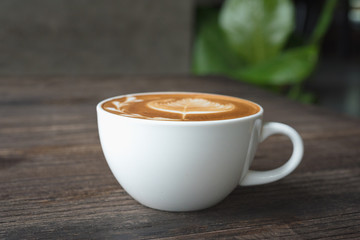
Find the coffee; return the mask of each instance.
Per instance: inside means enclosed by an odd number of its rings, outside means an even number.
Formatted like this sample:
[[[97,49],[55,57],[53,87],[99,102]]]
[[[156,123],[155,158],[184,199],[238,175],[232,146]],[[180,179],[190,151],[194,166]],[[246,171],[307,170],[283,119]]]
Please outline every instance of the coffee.
[[[212,94],[192,93],[161,93],[157,94],[141,94],[129,95],[118,98],[112,99],[102,104],[103,109],[111,113],[127,117],[152,120],[175,121],[207,121],[231,119],[244,117],[252,115],[260,111],[260,107],[256,104],[249,101],[233,97]]]
[[[113,174],[124,190],[145,206],[166,211],[189,211],[205,209],[218,203],[231,193],[238,185],[247,186],[263,184],[277,181],[292,172],[299,164],[303,155],[303,143],[301,137],[294,129],[287,125],[275,122],[263,123],[263,112],[260,105],[241,99],[212,94],[169,92],[156,93],[131,94],[107,99],[97,104],[96,109],[100,142],[107,162]],[[293,144],[293,152],[289,160],[281,167],[267,171],[259,171],[249,170],[259,144],[272,134],[281,134],[289,137]],[[212,120],[226,119],[222,121],[212,121]]]

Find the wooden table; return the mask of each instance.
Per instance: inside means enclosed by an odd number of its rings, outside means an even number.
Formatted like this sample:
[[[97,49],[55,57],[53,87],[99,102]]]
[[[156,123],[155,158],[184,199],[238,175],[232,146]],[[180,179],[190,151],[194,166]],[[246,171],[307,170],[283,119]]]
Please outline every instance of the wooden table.
[[[50,239],[54,238],[71,239],[217,239],[221,238],[246,239],[283,238],[287,239],[344,238],[360,239],[360,121],[335,114],[317,107],[302,105],[253,87],[223,78],[167,77],[56,77],[4,78],[0,78],[0,239]],[[95,108],[97,102],[107,97],[128,93],[164,90],[199,91],[226,94],[250,99],[262,105],[265,110],[265,121],[281,121],[296,128],[304,138],[305,152],[303,162],[291,175],[275,183],[253,187],[239,187],[221,203],[209,209],[196,212],[173,213],[154,210],[140,205],[123,190],[111,173],[104,158],[98,139]],[[291,152],[291,143],[286,137],[274,136],[261,145],[252,169],[269,169],[280,165],[287,160]]]

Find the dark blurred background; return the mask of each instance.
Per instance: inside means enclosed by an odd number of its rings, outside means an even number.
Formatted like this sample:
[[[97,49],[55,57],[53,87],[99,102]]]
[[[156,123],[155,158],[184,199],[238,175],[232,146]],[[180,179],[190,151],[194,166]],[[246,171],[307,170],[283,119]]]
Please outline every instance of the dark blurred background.
[[[135,0],[54,0],[50,1],[40,0],[0,0],[0,76],[25,76],[82,75],[122,75],[190,75],[192,50],[195,28],[197,20],[197,9],[203,7],[219,7],[224,1],[216,0],[184,0],[180,1],[160,0],[145,1]],[[306,81],[305,88],[315,94],[314,103],[354,117],[360,117],[360,0],[344,0],[338,2],[330,27],[323,41],[320,60],[315,71]],[[321,10],[324,1],[296,0],[296,31],[306,35],[311,31]]]

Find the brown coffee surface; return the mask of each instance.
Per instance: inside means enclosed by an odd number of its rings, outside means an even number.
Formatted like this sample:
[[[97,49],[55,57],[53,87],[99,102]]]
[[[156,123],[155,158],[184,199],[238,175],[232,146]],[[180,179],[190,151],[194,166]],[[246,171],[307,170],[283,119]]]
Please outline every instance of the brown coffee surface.
[[[152,120],[175,121],[207,121],[231,119],[244,117],[252,115],[260,111],[260,107],[252,102],[234,97],[211,94],[193,93],[163,93],[159,94],[128,95],[118,98],[112,99],[102,104],[103,109],[111,113],[127,117]]]

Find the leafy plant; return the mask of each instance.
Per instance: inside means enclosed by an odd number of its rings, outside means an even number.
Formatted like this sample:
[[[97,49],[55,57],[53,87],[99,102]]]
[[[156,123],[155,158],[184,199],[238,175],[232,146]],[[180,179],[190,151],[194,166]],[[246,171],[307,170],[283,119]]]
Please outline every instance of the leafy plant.
[[[290,87],[287,94],[292,98],[307,102],[312,101],[312,95],[303,92],[301,86],[304,81],[312,72],[316,66],[319,53],[319,45],[330,23],[337,0],[327,0],[317,23],[310,38],[303,44],[289,48],[285,47],[294,28],[294,7],[292,1],[288,0],[226,0],[220,10],[206,9],[199,11],[199,17],[198,29],[193,51],[193,72],[198,75],[213,74],[221,74],[239,80],[280,91],[286,87]]]

